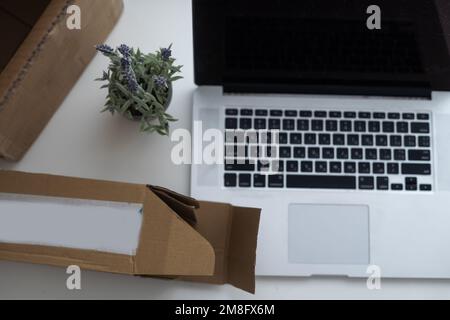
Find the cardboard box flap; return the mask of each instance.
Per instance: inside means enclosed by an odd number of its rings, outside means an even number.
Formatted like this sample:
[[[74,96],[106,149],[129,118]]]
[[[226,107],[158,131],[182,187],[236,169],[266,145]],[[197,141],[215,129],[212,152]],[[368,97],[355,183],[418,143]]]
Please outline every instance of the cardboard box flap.
[[[215,257],[214,251],[210,243],[185,221],[172,210],[152,192],[148,190],[146,199],[144,203],[144,212],[151,212],[152,214],[145,215],[143,219],[139,244],[136,257],[135,274],[146,275],[176,276],[181,275],[203,275],[210,276],[214,275]]]
[[[241,208],[225,204],[200,201],[200,208],[196,210],[197,221],[196,230],[213,246],[216,257],[214,276],[210,277],[182,277],[182,279],[188,281],[203,282],[217,284],[229,284],[248,292],[255,293],[255,271],[257,240],[260,217],[260,209]]]
[[[166,189],[159,187],[152,186],[148,186],[149,189],[153,191],[155,195],[156,195],[164,202],[175,212],[182,218],[192,226],[194,226],[197,221],[195,213],[195,209],[199,207],[199,203],[194,199],[183,196]]]

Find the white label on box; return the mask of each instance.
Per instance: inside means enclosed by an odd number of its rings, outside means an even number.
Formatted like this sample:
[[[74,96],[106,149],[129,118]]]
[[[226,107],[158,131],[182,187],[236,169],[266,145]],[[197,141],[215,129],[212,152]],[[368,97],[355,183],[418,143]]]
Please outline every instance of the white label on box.
[[[138,244],[142,218],[142,204],[136,204],[72,199],[18,195],[0,194],[0,243],[29,244],[91,250],[114,253],[131,255],[135,254]]]

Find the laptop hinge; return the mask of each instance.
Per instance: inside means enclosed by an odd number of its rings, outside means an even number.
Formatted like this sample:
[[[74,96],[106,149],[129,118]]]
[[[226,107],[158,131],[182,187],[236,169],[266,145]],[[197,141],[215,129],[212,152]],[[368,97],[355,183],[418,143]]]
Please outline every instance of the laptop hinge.
[[[333,95],[348,95],[369,96],[402,97],[424,99],[431,99],[432,95],[432,90],[430,85],[425,83],[419,83],[400,85],[394,85],[390,86],[386,85],[375,86],[369,85],[365,86],[331,85],[310,85],[288,84],[265,84],[229,83],[223,85],[224,93],[229,94],[310,94]]]

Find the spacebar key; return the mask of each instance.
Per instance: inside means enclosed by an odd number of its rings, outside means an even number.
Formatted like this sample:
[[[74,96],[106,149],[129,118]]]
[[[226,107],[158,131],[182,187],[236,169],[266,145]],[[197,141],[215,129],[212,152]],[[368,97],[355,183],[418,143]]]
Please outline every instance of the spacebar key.
[[[357,186],[356,181],[356,177],[346,176],[334,176],[294,175],[287,175],[287,188],[299,188],[322,189],[356,189]]]

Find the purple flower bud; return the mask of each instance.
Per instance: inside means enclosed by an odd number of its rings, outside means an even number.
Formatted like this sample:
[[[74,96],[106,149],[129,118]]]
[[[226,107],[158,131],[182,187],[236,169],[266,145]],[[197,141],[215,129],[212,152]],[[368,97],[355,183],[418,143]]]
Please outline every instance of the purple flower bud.
[[[172,54],[172,50],[168,48],[162,48],[161,51],[161,56],[163,60],[167,61],[171,58]]]
[[[105,44],[101,44],[103,45],[98,45],[96,46],[96,50],[106,55],[110,55],[114,53],[114,49],[111,47]]]
[[[153,78],[156,86],[160,88],[168,86],[167,85],[167,79],[163,76],[154,76]]]
[[[131,50],[127,45],[123,44],[118,48],[118,50],[123,56],[128,58],[130,56]]]

